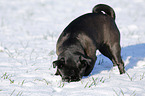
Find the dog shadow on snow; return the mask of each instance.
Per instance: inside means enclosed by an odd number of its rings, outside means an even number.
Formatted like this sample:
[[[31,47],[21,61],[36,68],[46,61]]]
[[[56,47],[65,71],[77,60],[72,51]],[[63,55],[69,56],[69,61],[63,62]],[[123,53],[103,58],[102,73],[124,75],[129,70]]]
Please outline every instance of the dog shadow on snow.
[[[144,60],[145,56],[145,42],[144,44],[130,45],[132,46],[123,47],[121,50],[121,55],[123,60],[125,64],[125,69],[126,71],[133,68],[133,67],[137,66],[137,62],[143,60]],[[97,60],[93,70],[91,74],[93,74],[91,75],[97,74],[103,71],[110,71],[112,69],[113,65],[113,63],[106,57],[101,54],[99,55],[97,55]],[[117,69],[118,71],[119,74],[119,69]]]

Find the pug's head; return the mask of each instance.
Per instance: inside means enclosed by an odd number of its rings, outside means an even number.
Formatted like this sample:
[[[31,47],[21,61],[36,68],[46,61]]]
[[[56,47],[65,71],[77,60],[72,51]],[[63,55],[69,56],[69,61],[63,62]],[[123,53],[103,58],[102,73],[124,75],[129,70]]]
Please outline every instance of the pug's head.
[[[53,67],[56,68],[57,66],[57,71],[56,75],[60,75],[62,77],[62,81],[67,82],[72,82],[81,80],[81,79],[85,73],[87,67],[90,66],[91,59],[87,58],[86,57],[74,54],[72,55],[74,56],[66,56],[62,55],[57,58],[59,59],[53,62]]]

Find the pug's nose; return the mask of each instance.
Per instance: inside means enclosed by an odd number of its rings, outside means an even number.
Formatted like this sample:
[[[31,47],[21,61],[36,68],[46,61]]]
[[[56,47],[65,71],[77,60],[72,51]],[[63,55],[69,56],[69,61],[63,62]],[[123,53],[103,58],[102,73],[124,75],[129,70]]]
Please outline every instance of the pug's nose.
[[[81,79],[81,78],[74,76],[66,76],[68,77],[64,76],[62,78],[63,83],[64,82],[71,82],[80,81]]]
[[[69,77],[63,76],[62,79],[63,82],[70,82],[71,81],[71,77],[67,76]]]

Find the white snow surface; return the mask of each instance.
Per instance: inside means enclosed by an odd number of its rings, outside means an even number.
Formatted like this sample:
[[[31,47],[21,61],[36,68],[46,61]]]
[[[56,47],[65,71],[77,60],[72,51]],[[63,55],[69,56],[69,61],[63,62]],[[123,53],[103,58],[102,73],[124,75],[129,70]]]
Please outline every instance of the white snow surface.
[[[0,96],[145,96],[145,10],[145,0],[0,0]],[[116,16],[116,22],[118,27],[120,31],[121,37],[122,57],[125,63],[126,74],[120,75],[117,67],[113,67],[112,62],[97,51],[97,60],[94,68],[91,74],[87,77],[83,77],[81,81],[77,82],[65,83],[61,81],[61,77],[54,75],[56,70],[52,66],[52,62],[57,59],[56,50],[56,42],[59,36],[65,27],[74,19],[84,14],[92,11],[92,9],[95,5],[100,3],[107,4],[111,6],[115,10]]]

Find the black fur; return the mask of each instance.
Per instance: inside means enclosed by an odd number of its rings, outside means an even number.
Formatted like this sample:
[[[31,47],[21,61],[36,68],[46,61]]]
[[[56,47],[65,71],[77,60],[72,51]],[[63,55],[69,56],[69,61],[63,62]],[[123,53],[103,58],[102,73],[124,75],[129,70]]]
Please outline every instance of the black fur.
[[[81,16],[72,21],[64,30],[60,36],[57,42],[57,44],[56,51],[59,59],[53,62],[54,69],[57,65],[57,70],[56,75],[60,75],[61,76],[63,81],[68,81],[66,82],[74,81],[78,81],[83,77],[81,76],[85,76],[89,75],[93,68],[96,60],[97,59],[96,54],[96,50],[98,49],[101,53],[109,58],[113,62],[114,66],[118,66],[120,73],[121,74],[125,73],[124,66],[124,64],[121,58],[120,35],[119,31],[115,23],[115,13],[113,9],[110,6],[102,4],[98,4],[100,5],[96,5],[93,9],[93,13],[89,13]]]

